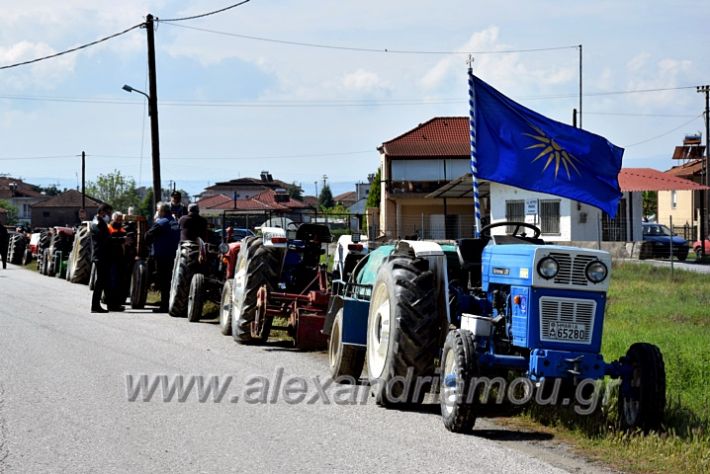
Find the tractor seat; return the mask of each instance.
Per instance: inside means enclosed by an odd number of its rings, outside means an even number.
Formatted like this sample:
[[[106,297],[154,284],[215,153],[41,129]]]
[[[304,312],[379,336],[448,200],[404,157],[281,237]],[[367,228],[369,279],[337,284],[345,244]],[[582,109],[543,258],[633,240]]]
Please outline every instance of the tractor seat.
[[[471,286],[480,286],[481,280],[482,255],[483,250],[490,240],[487,236],[483,238],[465,238],[457,240],[457,252],[461,269],[464,273],[465,279]]]

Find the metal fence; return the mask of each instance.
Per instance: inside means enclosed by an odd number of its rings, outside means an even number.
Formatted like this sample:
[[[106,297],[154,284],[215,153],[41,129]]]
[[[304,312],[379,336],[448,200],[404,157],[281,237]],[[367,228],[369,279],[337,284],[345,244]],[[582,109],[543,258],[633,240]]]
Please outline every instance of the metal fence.
[[[258,227],[279,227],[289,230],[296,230],[301,223],[315,223],[327,225],[333,234],[360,232],[363,227],[364,221],[363,215],[357,214],[328,214],[314,211],[292,212],[276,212],[272,211],[252,212],[226,210],[222,214],[209,216],[208,219],[215,229],[221,229],[229,227],[254,230]]]
[[[696,225],[686,224],[682,226],[673,226],[672,232],[682,237],[687,241],[693,242],[692,241],[696,240],[698,234],[697,230],[698,230]]]

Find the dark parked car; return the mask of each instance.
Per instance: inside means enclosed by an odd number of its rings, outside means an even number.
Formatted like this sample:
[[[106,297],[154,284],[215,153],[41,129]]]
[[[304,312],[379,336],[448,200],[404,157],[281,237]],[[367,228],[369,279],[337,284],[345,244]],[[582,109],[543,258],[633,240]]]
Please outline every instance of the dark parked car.
[[[641,253],[641,258],[668,258],[671,254],[671,241],[672,243],[672,255],[681,261],[685,261],[689,251],[689,245],[687,241],[681,237],[672,233],[668,227],[664,225],[653,223],[643,223],[643,239],[645,243]]]

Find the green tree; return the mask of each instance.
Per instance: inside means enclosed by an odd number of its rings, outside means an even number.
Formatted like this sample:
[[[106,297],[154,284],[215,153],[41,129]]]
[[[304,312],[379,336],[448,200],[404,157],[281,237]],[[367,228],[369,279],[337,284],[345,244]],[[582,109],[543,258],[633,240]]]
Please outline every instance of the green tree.
[[[653,191],[642,191],[642,197],[643,215],[646,216],[657,215],[657,192]]]
[[[7,200],[0,200],[0,209],[5,209],[7,212],[7,224],[14,224],[17,222],[18,214],[18,209]]]
[[[295,181],[288,185],[287,187],[287,191],[290,198],[302,201],[303,199],[303,190],[301,186],[299,186]]]
[[[328,209],[334,207],[334,202],[332,193],[328,184],[325,184],[323,187],[319,196],[319,206],[323,209]]]
[[[373,179],[371,183],[366,205],[368,207],[380,207],[381,185],[381,172],[380,168],[378,168]]]
[[[56,186],[58,185],[49,185],[51,186],[41,187],[43,186],[38,187],[38,191],[43,193],[47,196],[55,196],[61,193],[62,191]],[[63,190],[66,191],[66,188]]]
[[[146,193],[144,198],[141,202],[138,208],[137,206],[139,214],[144,216],[147,218],[151,219],[155,213],[155,209],[153,207],[153,197],[154,193],[152,188],[149,188]]]
[[[95,182],[91,181],[86,185],[86,194],[111,205],[115,209],[125,212],[129,206],[140,206],[140,200],[136,188],[136,184],[133,178],[123,176],[120,171],[114,170],[113,172],[103,175],[99,175]]]

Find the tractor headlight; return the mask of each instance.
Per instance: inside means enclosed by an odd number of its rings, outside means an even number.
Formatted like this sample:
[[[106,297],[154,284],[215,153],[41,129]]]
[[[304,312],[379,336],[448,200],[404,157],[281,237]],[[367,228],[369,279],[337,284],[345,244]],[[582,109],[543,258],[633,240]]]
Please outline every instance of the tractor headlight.
[[[557,275],[559,268],[558,262],[554,258],[550,257],[546,257],[541,259],[537,267],[538,272],[543,278],[548,279],[552,279]]]
[[[597,260],[588,264],[586,268],[586,275],[589,280],[594,283],[598,283],[602,281],[607,277],[608,271],[607,266],[602,262]]]

